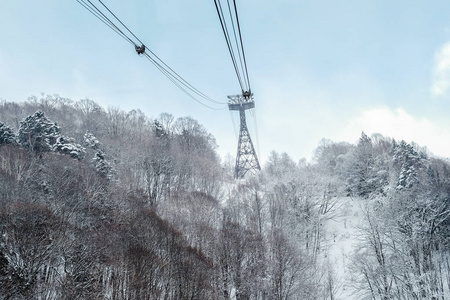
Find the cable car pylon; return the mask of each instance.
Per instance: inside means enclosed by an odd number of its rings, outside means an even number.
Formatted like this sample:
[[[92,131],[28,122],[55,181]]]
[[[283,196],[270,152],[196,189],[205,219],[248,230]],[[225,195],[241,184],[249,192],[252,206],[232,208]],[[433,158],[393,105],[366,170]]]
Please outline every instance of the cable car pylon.
[[[228,106],[230,111],[239,111],[240,119],[240,129],[236,159],[235,171],[234,175],[235,179],[241,179],[250,171],[254,173],[261,169],[250,135],[246,122],[246,118],[245,111],[255,107],[253,96],[251,90],[246,61],[237,8],[236,0],[233,0],[233,5],[230,4],[230,0],[226,1],[225,11],[228,7],[228,15],[224,10],[220,0],[214,0],[216,8],[222,29],[237,77],[239,83],[241,88],[242,94],[238,95],[228,96]]]
[[[242,179],[249,171],[254,174],[261,169],[257,155],[252,142],[250,134],[247,127],[245,111],[255,107],[253,96],[252,92],[244,92],[244,94],[228,96],[228,106],[230,111],[239,111],[240,119],[240,128],[235,167],[235,171],[234,173],[235,179]]]

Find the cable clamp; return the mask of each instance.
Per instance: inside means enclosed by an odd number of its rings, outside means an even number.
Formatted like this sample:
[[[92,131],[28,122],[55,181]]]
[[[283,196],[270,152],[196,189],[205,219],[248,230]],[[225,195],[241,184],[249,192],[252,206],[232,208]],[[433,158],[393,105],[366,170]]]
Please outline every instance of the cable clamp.
[[[145,49],[146,49],[145,45],[141,44],[143,45],[139,46],[135,45],[135,49],[138,55],[145,53]]]

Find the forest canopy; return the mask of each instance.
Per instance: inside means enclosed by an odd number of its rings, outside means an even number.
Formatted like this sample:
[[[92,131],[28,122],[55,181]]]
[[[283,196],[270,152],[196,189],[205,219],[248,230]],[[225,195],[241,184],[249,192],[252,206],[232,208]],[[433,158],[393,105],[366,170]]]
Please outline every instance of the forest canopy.
[[[450,165],[448,160],[434,156],[418,145],[375,134],[369,137],[363,132],[356,144],[321,140],[312,161],[293,161],[288,154],[272,152],[260,173],[239,181],[233,180],[233,164],[218,157],[215,138],[192,117],[177,118],[166,112],[153,119],[139,110],[125,111],[112,107],[105,109],[89,98],[75,101],[54,95],[42,95],[21,103],[0,101],[0,299],[278,299],[352,299],[416,299],[444,299],[450,295],[449,247],[450,237]],[[352,248],[341,258],[336,246],[352,242]]]

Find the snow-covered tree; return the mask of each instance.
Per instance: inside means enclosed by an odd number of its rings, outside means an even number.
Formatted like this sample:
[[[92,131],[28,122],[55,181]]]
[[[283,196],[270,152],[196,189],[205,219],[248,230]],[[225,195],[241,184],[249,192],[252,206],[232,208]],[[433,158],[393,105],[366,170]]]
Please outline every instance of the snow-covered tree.
[[[393,162],[394,160],[394,165],[400,167],[400,172],[397,183],[397,189],[410,188],[414,185],[418,183],[418,172],[424,165],[423,163],[426,158],[426,155],[415,150],[413,146],[409,144],[402,140],[399,144],[394,143],[393,147],[394,153]]]
[[[105,157],[105,153],[100,150],[95,153],[94,159],[93,157],[94,166],[95,170],[103,176],[108,178],[112,178],[112,175],[113,169],[109,162],[107,161]]]
[[[83,158],[85,153],[85,149],[81,145],[77,144],[73,138],[69,138],[61,135],[59,126],[47,118],[42,111],[38,111],[20,123],[20,126],[18,134],[18,142],[26,149],[41,156],[43,152],[49,152],[53,151],[68,155],[79,160]],[[6,134],[4,135],[10,137],[11,131],[6,130]],[[1,133],[1,126],[0,129],[0,137]],[[1,137],[0,139],[0,145],[1,143]]]
[[[371,177],[374,164],[373,147],[371,139],[363,131],[355,149],[354,156],[354,161],[353,165],[350,170],[348,178],[348,184],[352,194],[355,194],[359,196],[367,196],[373,189]]]
[[[90,132],[86,132],[84,136],[84,142],[87,147],[91,149],[95,152],[93,159],[92,159],[95,170],[105,178],[112,179],[114,170],[110,163],[106,159],[106,152],[102,149],[102,145],[98,139]]]
[[[15,142],[15,135],[12,129],[6,125],[4,123],[0,122],[0,146],[3,144],[11,144]]]
[[[385,149],[384,148],[383,143],[377,143],[375,146],[371,139],[363,131],[357,145],[346,159],[345,165],[346,167],[346,174],[342,174],[346,177],[348,191],[350,195],[354,195],[366,198],[373,197],[379,194],[385,194],[385,188],[388,184],[388,172],[390,161],[384,153]]]
[[[61,136],[56,139],[56,143],[52,146],[52,150],[63,154],[67,154],[71,156],[73,158],[75,158],[79,160],[83,159],[85,154],[85,149],[81,145],[77,144],[73,138],[69,138],[62,136]]]
[[[40,155],[44,152],[48,152],[52,150],[52,147],[55,143],[58,137],[60,137],[60,130],[56,123],[52,122],[46,117],[42,111],[37,111],[32,115],[27,117],[24,121],[20,122],[20,125],[18,133],[18,141],[22,146],[28,150]]]
[[[81,116],[81,132],[84,132],[88,130],[100,135],[100,132],[104,132],[104,127],[109,121],[106,114],[105,110],[98,104],[92,100],[85,98],[87,99],[82,99],[76,102],[74,106],[78,111]]]
[[[86,132],[84,136],[84,140],[85,146],[94,150],[99,150],[101,146],[101,144],[99,140],[91,133],[90,132]]]
[[[166,137],[167,135],[166,131],[165,131],[163,126],[158,120],[154,120],[153,125],[153,126],[155,133],[156,137],[160,138],[162,137]]]

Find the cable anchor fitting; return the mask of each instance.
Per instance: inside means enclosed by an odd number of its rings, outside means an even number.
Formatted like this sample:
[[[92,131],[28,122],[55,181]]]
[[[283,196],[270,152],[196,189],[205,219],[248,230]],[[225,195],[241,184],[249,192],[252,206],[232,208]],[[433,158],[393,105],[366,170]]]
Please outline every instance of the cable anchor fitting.
[[[251,98],[252,94],[250,90],[249,91],[245,91],[243,92],[243,96],[245,100],[249,100]]]
[[[146,49],[145,45],[141,44],[143,45],[139,46],[135,45],[135,49],[138,55],[145,53],[145,49]]]

